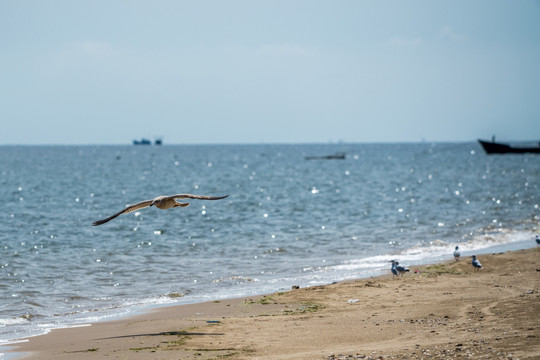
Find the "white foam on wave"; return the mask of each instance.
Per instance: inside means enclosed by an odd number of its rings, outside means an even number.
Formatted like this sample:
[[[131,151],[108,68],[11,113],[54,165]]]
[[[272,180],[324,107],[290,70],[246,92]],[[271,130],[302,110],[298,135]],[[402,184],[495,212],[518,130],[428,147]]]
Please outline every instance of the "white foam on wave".
[[[165,305],[177,303],[176,299],[166,296],[158,296],[142,299],[136,299],[125,301],[121,304],[113,305],[100,309],[87,309],[56,318],[55,321],[31,321],[25,318],[8,318],[0,319],[0,329],[4,328],[6,330],[0,332],[0,346],[16,344],[27,338],[37,336],[44,335],[55,329],[90,326],[90,324],[102,321],[112,320],[126,316],[140,309],[156,305]]]
[[[0,318],[0,327],[3,327],[15,325],[28,323],[28,320],[24,318]]]
[[[462,256],[470,255],[476,252],[481,253],[491,252],[494,249],[501,251],[514,249],[514,244],[523,242],[523,248],[533,246],[534,233],[527,231],[519,231],[501,228],[496,230],[485,232],[475,235],[468,239],[463,241],[450,242],[450,243],[438,240],[426,245],[420,245],[404,251],[399,255],[401,259],[412,262],[428,263],[432,261],[442,260],[452,258],[455,246],[459,246]],[[526,243],[530,240],[530,244]]]

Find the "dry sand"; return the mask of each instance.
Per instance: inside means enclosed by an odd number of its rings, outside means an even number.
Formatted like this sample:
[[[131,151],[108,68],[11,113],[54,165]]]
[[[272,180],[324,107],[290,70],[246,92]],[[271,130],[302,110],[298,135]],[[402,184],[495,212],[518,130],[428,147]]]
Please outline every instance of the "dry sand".
[[[28,352],[28,359],[146,359],[425,359],[429,358],[440,359],[540,359],[540,248],[478,257],[486,269],[474,273],[469,258],[437,265],[418,267],[419,273],[410,272],[396,280],[389,275],[323,286],[319,286],[249,298],[160,308],[145,314],[111,322],[100,322],[87,327],[56,330],[46,335],[31,338],[13,351]]]

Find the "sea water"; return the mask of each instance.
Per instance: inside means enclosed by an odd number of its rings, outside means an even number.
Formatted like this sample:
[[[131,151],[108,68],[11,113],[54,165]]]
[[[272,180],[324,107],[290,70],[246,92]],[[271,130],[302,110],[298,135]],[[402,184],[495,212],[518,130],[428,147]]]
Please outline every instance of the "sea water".
[[[464,262],[474,253],[478,254],[533,247],[540,219],[540,155],[509,155],[487,156],[476,143],[276,145],[94,146],[0,146],[0,293],[0,344],[7,344],[54,329],[114,318],[155,305],[189,303],[273,292],[280,290],[389,273],[391,258],[410,266],[452,259],[453,248],[459,244]],[[164,211],[153,207],[126,214],[98,227],[91,222],[107,217],[128,205],[164,194],[189,193],[230,197],[217,201],[191,200],[191,206]],[[343,160],[306,160],[305,156],[325,156],[340,152],[347,154]]]

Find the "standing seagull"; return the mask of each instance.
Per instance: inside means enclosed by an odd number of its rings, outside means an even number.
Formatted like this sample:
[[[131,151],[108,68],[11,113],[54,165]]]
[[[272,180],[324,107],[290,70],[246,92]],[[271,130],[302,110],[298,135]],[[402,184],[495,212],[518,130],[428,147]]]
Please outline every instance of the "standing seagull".
[[[405,272],[409,272],[410,270],[406,267],[402,265],[401,264],[400,266],[398,261],[395,261],[395,268],[400,275],[401,275]]]
[[[411,271],[409,269],[402,265],[399,265],[399,262],[395,260],[391,260],[390,262],[392,263],[391,271],[393,275],[398,276],[402,275],[402,273]]]
[[[539,245],[540,245],[540,239],[538,235],[536,235],[535,240],[536,240],[536,244]]]
[[[456,261],[459,261],[460,255],[459,247],[457,246],[456,245],[455,250],[453,254]]]
[[[92,224],[94,226],[101,225],[117,217],[122,214],[153,206],[155,206],[160,209],[167,209],[177,207],[185,207],[191,204],[189,203],[176,202],[176,199],[189,199],[212,200],[217,200],[222,199],[228,197],[228,195],[220,197],[213,197],[201,195],[183,194],[175,194],[177,195],[165,196],[158,196],[151,200],[144,201],[134,204],[126,206],[126,208],[104,219],[96,221]]]
[[[399,276],[398,270],[397,272],[395,265],[396,267],[396,263],[395,260],[391,260],[392,265],[391,270],[391,271],[393,275],[393,277],[395,276]]]
[[[475,271],[478,271],[483,268],[478,259],[477,261],[476,255],[472,255],[472,266],[474,267]]]

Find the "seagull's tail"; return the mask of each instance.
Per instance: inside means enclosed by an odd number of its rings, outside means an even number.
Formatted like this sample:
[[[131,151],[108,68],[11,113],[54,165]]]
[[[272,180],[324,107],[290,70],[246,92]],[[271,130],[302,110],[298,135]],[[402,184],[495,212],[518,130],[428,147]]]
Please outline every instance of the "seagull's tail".
[[[176,204],[172,207],[186,207],[190,205],[190,203],[188,203],[176,202]]]

